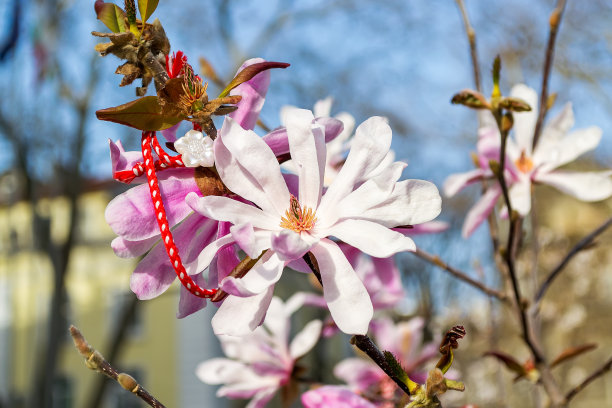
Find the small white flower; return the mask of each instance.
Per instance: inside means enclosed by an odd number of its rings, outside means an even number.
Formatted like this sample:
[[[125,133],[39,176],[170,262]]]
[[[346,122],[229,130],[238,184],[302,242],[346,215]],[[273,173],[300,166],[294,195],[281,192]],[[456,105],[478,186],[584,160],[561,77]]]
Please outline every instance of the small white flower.
[[[208,136],[204,136],[203,133],[195,130],[190,130],[182,137],[177,140],[174,144],[175,150],[182,155],[182,160],[186,167],[196,167],[201,166],[206,167],[210,167],[214,165],[213,140]]]

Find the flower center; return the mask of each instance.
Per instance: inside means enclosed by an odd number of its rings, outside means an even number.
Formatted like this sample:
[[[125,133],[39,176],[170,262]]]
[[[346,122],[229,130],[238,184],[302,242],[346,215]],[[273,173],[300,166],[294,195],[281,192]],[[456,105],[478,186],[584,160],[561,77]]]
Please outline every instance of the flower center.
[[[290,207],[285,211],[285,216],[281,218],[280,226],[283,228],[292,230],[298,233],[304,231],[308,231],[313,228],[316,221],[315,213],[311,208],[305,207],[303,209],[296,196],[290,195]]]
[[[523,172],[524,173],[530,173],[534,166],[533,162],[530,158],[526,156],[525,151],[523,150],[519,159],[515,161],[515,164],[519,171]]]

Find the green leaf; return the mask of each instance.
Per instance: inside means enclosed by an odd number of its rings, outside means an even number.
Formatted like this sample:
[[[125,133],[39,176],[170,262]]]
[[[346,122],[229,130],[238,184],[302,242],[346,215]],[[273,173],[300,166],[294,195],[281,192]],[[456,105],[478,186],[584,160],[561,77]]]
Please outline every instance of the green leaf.
[[[164,112],[156,96],[146,96],[119,106],[96,111],[96,115],[98,119],[117,123],[146,131],[155,131],[167,129],[183,120],[184,116],[178,116],[174,113]]]
[[[112,3],[107,3],[103,1],[98,0],[94,5],[95,10],[97,15],[97,18],[113,32],[116,33],[122,32],[126,32],[127,30],[125,23],[125,12],[121,8],[116,5]]]
[[[138,0],[138,7],[143,25],[153,13],[158,6],[159,0]]]
[[[243,83],[248,81],[252,78],[259,73],[272,68],[285,68],[291,65],[287,63],[275,62],[264,61],[266,62],[256,63],[248,66],[238,73],[220,94],[219,97],[220,98],[227,96],[231,90]]]

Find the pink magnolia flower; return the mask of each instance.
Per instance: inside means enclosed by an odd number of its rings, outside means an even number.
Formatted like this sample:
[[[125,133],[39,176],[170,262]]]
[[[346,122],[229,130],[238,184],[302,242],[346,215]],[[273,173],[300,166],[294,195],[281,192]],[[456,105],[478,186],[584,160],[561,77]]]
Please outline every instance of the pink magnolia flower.
[[[222,335],[218,336],[225,354],[228,358],[216,358],[201,363],[196,370],[196,374],[200,380],[208,384],[225,384],[217,391],[217,396],[232,398],[252,398],[247,407],[256,408],[265,406],[278,390],[289,383],[297,360],[313,348],[320,336],[322,324],[319,320],[310,321],[289,343],[290,323],[291,315],[303,305],[304,297],[300,292],[283,303],[278,297],[272,298],[268,312],[262,326],[247,335],[240,337]]]
[[[301,399],[302,403],[305,408],[326,408],[330,407],[339,408],[376,408],[376,405],[358,395],[346,387],[336,386],[323,386],[303,393]]]
[[[377,343],[381,350],[390,351],[399,361],[412,380],[418,383],[424,383],[428,373],[420,371],[422,364],[437,355],[438,351],[436,345],[431,343],[422,348],[424,320],[420,318],[414,318],[410,320],[394,324],[389,317],[372,321],[372,330]],[[354,391],[365,397],[378,395],[388,402],[393,401],[404,394],[388,376],[373,361],[360,358],[348,358],[337,364],[334,370],[334,375],[345,382]],[[380,406],[388,406],[384,404]]]
[[[166,291],[176,278],[174,270],[162,244],[148,185],[144,176],[134,179],[140,184],[114,198],[107,207],[105,214],[106,220],[118,237],[114,239],[111,245],[116,254],[121,257],[130,258],[146,255],[139,263],[131,276],[130,287],[139,299],[152,299]],[[229,229],[224,224],[195,214],[185,202],[185,197],[190,193],[202,195],[196,177],[197,173],[194,168],[174,168],[159,172],[158,179],[170,226],[173,230],[174,239],[181,252],[182,260],[187,263],[194,261],[206,245],[227,233]],[[238,123],[243,126],[254,126],[253,117],[259,114],[270,80],[270,71],[264,71],[234,89],[231,93],[242,95],[242,99],[233,115],[244,120]],[[208,283],[200,273],[191,276],[201,287],[217,287],[217,275],[224,277],[238,261],[231,250],[222,251],[213,263]],[[118,171],[129,170],[142,158],[141,152],[125,152],[120,142],[109,141],[114,176]],[[204,307],[207,300],[191,295],[182,285],[177,317],[184,317]],[[175,141],[176,127],[163,133],[168,141]],[[246,61],[239,71],[245,67],[264,60],[258,58]],[[177,54],[176,62],[184,59]],[[278,138],[283,138],[280,132]]]
[[[511,95],[525,100],[532,108],[531,112],[514,113],[514,138],[509,138],[507,146],[506,165],[504,171],[507,182],[510,187],[509,193],[511,205],[522,216],[527,215],[531,208],[531,193],[532,185],[541,183],[550,185],[583,201],[599,201],[612,196],[612,171],[588,172],[580,172],[557,170],[562,166],[573,161],[584,153],[593,149],[598,145],[601,138],[601,129],[596,126],[569,132],[574,123],[573,111],[569,102],[563,110],[544,127],[536,148],[532,150],[532,145],[535,125],[537,118],[537,93],[525,85],[519,84],[512,88]],[[483,126],[479,131],[478,153],[479,168],[466,173],[451,175],[444,184],[445,195],[451,196],[466,186],[480,180],[493,177],[488,160],[499,160],[501,137],[493,119],[489,112],[485,112]],[[482,223],[493,209],[501,194],[501,188],[495,182],[484,194],[468,214],[463,229],[463,234],[466,238]]]
[[[259,260],[244,278],[226,277],[220,287],[232,295],[225,300],[211,322],[216,334],[239,334],[255,329],[263,320],[276,283],[287,265],[303,270],[297,263],[309,251],[314,255],[320,268],[325,298],[333,319],[341,330],[347,333],[366,333],[373,311],[371,301],[363,284],[338,246],[327,237],[333,236],[373,256],[384,258],[401,251],[414,250],[414,241],[390,228],[400,225],[415,224],[431,220],[440,213],[441,200],[436,187],[429,182],[418,180],[397,181],[405,165],[398,162],[379,170],[380,164],[388,153],[391,140],[391,130],[383,118],[373,117],[359,126],[346,162],[335,180],[323,195],[323,183],[326,153],[323,128],[317,125],[311,112],[303,110],[291,110],[285,119],[291,156],[298,169],[298,197],[291,195],[276,158],[268,146],[253,132],[244,130],[231,119],[227,118],[215,143],[215,157],[219,175],[230,190],[256,205],[249,205],[227,197],[201,197],[190,193],[185,200],[196,212],[209,218],[234,223],[229,235],[210,244],[188,268],[195,273],[207,267],[218,249],[237,243],[250,258]]]

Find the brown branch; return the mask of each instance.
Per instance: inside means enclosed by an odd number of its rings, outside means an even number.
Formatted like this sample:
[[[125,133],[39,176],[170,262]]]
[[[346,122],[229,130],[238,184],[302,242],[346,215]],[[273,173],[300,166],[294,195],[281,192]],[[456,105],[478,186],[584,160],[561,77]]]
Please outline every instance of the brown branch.
[[[465,273],[443,262],[438,256],[430,254],[422,250],[417,248],[414,255],[446,271],[456,278],[466,283],[488,295],[496,298],[504,302],[508,300],[508,297],[500,291],[490,288],[479,281],[472,278]]]
[[[540,302],[549,287],[554,280],[564,269],[574,256],[587,247],[592,244],[595,238],[601,234],[612,225],[612,217],[611,217],[575,245],[562,260],[550,273],[538,290],[535,300],[536,304]]]
[[[534,151],[538,141],[542,130],[543,124],[548,108],[548,86],[554,55],[555,43],[561,21],[567,0],[558,0],[555,8],[552,12],[549,19],[549,27],[550,27],[542,76],[542,84],[539,105],[539,112],[534,132],[532,147]]]
[[[134,394],[150,406],[156,408],[165,408],[165,406],[156,399],[132,377],[125,373],[120,372],[116,369],[96,350],[90,346],[80,331],[74,326],[70,326],[70,333],[73,339],[75,346],[81,355],[84,357],[86,366],[93,370],[103,374],[116,381],[125,389]]]
[[[565,397],[566,402],[569,402],[573,398],[588,385],[596,379],[601,376],[605,374],[612,369],[612,357],[610,357],[605,364],[595,371],[589,376],[581,383],[567,393]]]
[[[468,40],[470,48],[470,53],[472,65],[475,86],[477,91],[481,93],[480,75],[480,71],[478,61],[477,51],[476,44],[476,35],[475,31],[471,25],[464,2],[463,0],[455,0],[458,6],[463,20],[465,30]]]

